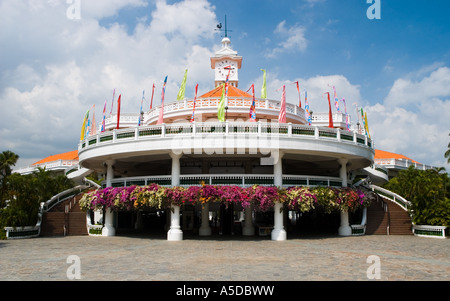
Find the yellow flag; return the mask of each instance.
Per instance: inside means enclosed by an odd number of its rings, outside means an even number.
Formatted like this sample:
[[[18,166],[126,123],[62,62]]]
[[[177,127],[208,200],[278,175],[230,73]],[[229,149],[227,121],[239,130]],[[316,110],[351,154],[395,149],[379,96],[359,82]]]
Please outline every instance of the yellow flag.
[[[179,91],[177,96],[177,100],[183,100],[185,97],[185,90],[186,86],[187,76],[188,69],[186,69],[185,72],[185,74]]]
[[[225,122],[225,83],[223,83],[222,86],[222,93],[220,101],[218,107],[218,120],[221,122]]]
[[[84,118],[81,131],[80,140],[81,141],[85,139],[86,134],[85,130],[86,132],[86,123],[89,118],[89,113],[90,111],[88,110]]]
[[[262,99],[266,99],[267,97],[266,80],[266,71],[265,69],[261,69],[262,72],[263,70],[263,83],[261,93],[261,97]]]

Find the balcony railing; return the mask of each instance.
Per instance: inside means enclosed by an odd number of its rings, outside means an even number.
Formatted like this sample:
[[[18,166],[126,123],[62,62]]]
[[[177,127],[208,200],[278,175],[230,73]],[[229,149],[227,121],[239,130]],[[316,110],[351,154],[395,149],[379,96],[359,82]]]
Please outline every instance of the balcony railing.
[[[303,138],[332,141],[363,146],[374,149],[373,141],[367,136],[339,129],[293,124],[290,123],[286,124],[259,122],[230,122],[218,122],[166,124],[130,128],[119,130],[108,131],[91,136],[80,142],[79,147],[79,151],[102,145],[112,144],[124,141],[142,140],[158,138],[195,137],[203,137],[206,135],[222,135],[226,136],[233,135],[237,136],[242,135],[248,135],[249,138],[260,137],[282,137]]]
[[[35,165],[30,166],[14,170],[15,173],[24,174],[30,174],[38,170],[38,168],[44,168],[47,170],[66,170],[72,167],[76,167],[78,164],[78,160],[58,160],[54,161],[41,164]]]
[[[243,187],[249,187],[254,185],[267,186],[274,186],[274,176],[270,174],[244,174],[202,174],[200,175],[180,175],[180,186],[184,187],[193,186],[199,186],[203,183],[207,185],[235,185]],[[302,186],[312,187],[316,186],[337,187],[342,187],[342,179],[338,178],[318,176],[298,175],[283,175],[283,187]],[[113,179],[111,182],[112,187],[146,186],[154,183],[163,186],[171,186],[172,176],[170,175],[163,176],[153,176],[137,177]],[[106,182],[102,182],[102,187],[106,187]]]
[[[393,159],[375,159],[375,163],[378,165],[384,166],[387,168],[407,169],[409,166],[413,166],[417,169],[424,170],[435,168],[433,166],[412,162],[414,161],[403,159],[397,159],[391,158]]]
[[[183,99],[185,100],[166,103],[164,106],[164,115],[168,116],[178,112],[184,114],[187,112],[191,114],[193,109],[194,101],[193,99]],[[277,117],[280,110],[281,101],[266,99],[255,99],[255,107],[258,112],[264,111],[266,115],[269,111],[273,111],[273,115]],[[243,97],[228,97],[228,101],[227,105],[230,112],[234,109],[241,110],[248,110],[245,112],[248,112],[252,104],[253,98]],[[216,97],[212,98],[205,98],[197,99],[196,104],[196,114],[200,114],[204,111],[210,111],[209,109],[217,110],[220,101],[220,97]],[[294,119],[305,122],[305,111],[301,108],[293,104],[287,103],[286,106],[286,113],[296,117]],[[119,122],[122,125],[126,127],[137,125],[140,117],[139,114],[121,114]],[[143,118],[143,124],[148,125],[153,122],[158,118],[161,106],[157,106],[146,112],[144,112]],[[106,129],[109,130],[117,127],[117,115],[113,114],[106,118],[105,123]]]

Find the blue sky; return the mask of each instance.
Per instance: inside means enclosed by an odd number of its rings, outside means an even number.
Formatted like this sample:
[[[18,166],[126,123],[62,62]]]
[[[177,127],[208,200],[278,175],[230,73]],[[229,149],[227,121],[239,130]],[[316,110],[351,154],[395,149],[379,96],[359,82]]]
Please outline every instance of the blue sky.
[[[286,83],[288,101],[296,104],[298,97],[292,82],[299,80],[302,90],[307,89],[311,107],[315,112],[326,111],[328,105],[322,95],[330,90],[329,85],[335,85],[339,98],[346,98],[348,106],[356,103],[368,112],[369,126],[377,148],[403,154],[423,163],[447,167],[443,155],[449,142],[450,122],[450,24],[448,16],[450,2],[443,0],[424,1],[381,0],[381,19],[369,20],[366,13],[371,4],[364,0],[240,0],[219,1],[195,0],[174,1],[152,0],[79,0],[79,18],[70,18],[68,8],[78,1],[55,0],[25,1],[3,0],[0,4],[2,12],[0,42],[3,47],[0,59],[0,101],[5,110],[0,111],[0,150],[10,149],[21,156],[20,166],[30,164],[46,156],[76,149],[84,113],[95,103],[98,117],[106,98],[110,101],[114,87],[123,95],[124,110],[130,112],[139,111],[141,90],[150,91],[152,84],[161,85],[164,78],[168,74],[167,101],[174,101],[185,69],[189,68],[186,97],[192,97],[194,87],[198,82],[200,93],[213,89],[214,74],[209,65],[209,59],[219,47],[223,34],[214,30],[218,22],[224,23],[226,14],[232,46],[243,58],[243,66],[239,72],[240,88],[246,90],[254,82],[257,92],[262,82],[261,68],[267,69],[268,97],[277,100],[280,96],[279,87]]]

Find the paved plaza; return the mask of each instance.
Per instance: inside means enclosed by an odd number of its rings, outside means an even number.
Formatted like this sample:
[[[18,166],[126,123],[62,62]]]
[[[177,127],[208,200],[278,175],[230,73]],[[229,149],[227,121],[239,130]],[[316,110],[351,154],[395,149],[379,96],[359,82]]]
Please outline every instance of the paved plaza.
[[[307,281],[367,280],[390,281],[414,281],[419,280],[450,281],[450,240],[417,237],[413,236],[371,236],[341,237],[337,236],[318,236],[290,238],[286,241],[273,241],[265,237],[242,238],[233,236],[201,238],[197,236],[186,236],[183,241],[171,242],[162,237],[140,236],[92,237],[88,236],[68,237],[41,237],[32,239],[0,241],[0,281],[66,281],[77,272],[80,279],[86,281],[119,281],[126,280],[139,281],[143,280],[158,281]]]

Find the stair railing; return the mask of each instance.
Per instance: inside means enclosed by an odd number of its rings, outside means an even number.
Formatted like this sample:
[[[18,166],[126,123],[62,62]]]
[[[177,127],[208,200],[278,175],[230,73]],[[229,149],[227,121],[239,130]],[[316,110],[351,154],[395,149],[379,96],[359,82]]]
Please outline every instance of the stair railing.
[[[373,191],[379,194],[383,197],[392,201],[400,206],[403,210],[408,211],[411,206],[411,202],[410,202],[401,196],[393,192],[381,187],[377,186],[373,184],[369,185],[372,190]]]

